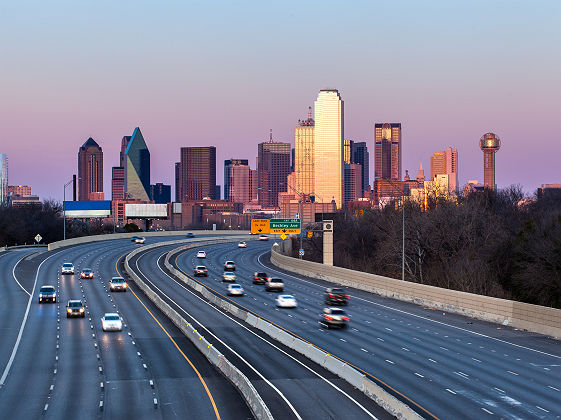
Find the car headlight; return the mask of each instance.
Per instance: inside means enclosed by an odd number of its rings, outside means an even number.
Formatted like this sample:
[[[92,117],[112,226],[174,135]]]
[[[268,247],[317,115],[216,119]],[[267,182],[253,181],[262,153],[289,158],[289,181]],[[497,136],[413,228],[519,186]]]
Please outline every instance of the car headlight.
[[[84,309],[82,308],[80,308],[80,312],[84,312]]]
[[[69,307],[67,310],[68,313],[71,313],[72,311]]]

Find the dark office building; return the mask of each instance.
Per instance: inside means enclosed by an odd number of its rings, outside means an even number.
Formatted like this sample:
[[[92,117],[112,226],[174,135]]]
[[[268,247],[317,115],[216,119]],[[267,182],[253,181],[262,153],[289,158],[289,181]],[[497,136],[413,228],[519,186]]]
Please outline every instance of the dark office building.
[[[278,207],[278,192],[287,192],[287,177],[290,173],[291,157],[291,147],[290,143],[286,143],[269,141],[258,144],[258,160],[257,164],[258,178],[258,201],[261,206],[265,208],[271,208]]]
[[[157,204],[168,204],[171,200],[171,185],[166,185],[162,183],[158,183],[150,186],[150,195],[151,201],[153,201]]]
[[[136,127],[125,149],[123,166],[125,177],[125,195],[127,199],[137,199],[145,201],[149,201],[150,193],[150,154],[143,136],[139,128],[140,127]],[[122,150],[125,142],[125,137],[122,144]]]
[[[369,183],[369,154],[366,142],[354,142],[352,146],[351,155],[353,155],[351,159],[353,163],[360,164],[362,173],[361,174],[362,181],[361,184],[361,194],[368,189]]]
[[[401,180],[402,158],[402,142],[401,123],[376,123],[375,126],[375,179],[382,179]]]
[[[103,154],[102,149],[91,137],[79,148],[78,157],[78,167],[79,201],[87,201],[92,199],[92,193],[103,192]]]
[[[182,147],[180,150],[180,164],[176,174],[180,176],[179,191],[179,201],[190,201],[201,200],[205,198],[212,199],[216,199],[216,148],[213,146],[205,147]]]

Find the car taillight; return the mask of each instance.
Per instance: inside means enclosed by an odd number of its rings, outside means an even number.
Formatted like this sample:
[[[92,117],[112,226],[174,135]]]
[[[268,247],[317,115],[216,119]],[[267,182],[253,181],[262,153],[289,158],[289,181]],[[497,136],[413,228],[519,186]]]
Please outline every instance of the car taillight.
[[[349,317],[345,316],[344,316],[341,318],[345,321],[349,321]]]
[[[351,298],[349,297],[351,296],[346,294],[345,297],[347,299]]]
[[[332,316],[330,316],[326,315],[325,318],[327,321],[331,321],[333,319]]]
[[[335,295],[331,294],[330,295],[329,294],[330,298],[335,298]]]

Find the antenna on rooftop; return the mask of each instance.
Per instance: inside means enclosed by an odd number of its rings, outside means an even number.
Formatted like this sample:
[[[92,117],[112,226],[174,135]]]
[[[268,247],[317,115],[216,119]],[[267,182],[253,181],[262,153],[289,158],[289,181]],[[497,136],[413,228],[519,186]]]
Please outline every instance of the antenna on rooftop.
[[[308,111],[308,120],[311,120],[312,118],[312,108],[313,107],[309,106]]]
[[[272,131],[272,129],[270,129],[270,142],[273,142]]]

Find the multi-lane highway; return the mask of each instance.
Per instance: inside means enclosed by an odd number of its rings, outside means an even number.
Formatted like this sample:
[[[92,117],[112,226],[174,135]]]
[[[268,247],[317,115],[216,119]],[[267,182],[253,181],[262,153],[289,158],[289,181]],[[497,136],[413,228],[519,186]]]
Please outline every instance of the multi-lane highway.
[[[224,244],[204,247],[207,253],[206,264],[210,273],[208,278],[197,279],[224,297],[265,318],[357,367],[379,383],[383,382],[396,395],[426,418],[559,418],[561,414],[561,348],[558,341],[549,338],[406,303],[382,298],[362,291],[352,290],[350,305],[346,308],[351,316],[350,328],[346,330],[327,330],[318,325],[318,315],[323,307],[323,292],[328,283],[281,273],[267,262],[270,243],[248,242],[248,249],[240,249],[234,244]],[[253,271],[264,271],[272,275],[278,275],[285,280],[285,292],[295,295],[299,303],[297,310],[284,310],[274,307],[274,294],[251,282]],[[246,290],[245,297],[228,297],[220,277],[225,260],[234,260],[237,264],[238,281]],[[195,255],[195,249],[179,253],[172,261],[178,268],[191,276],[193,267],[201,262]],[[171,294],[180,292],[177,286],[172,286],[164,274],[152,269],[150,279]],[[162,263],[162,258],[153,252],[141,260],[140,269],[145,270]]]
[[[252,414],[239,393],[159,311],[132,285],[127,293],[111,293],[108,289],[108,280],[117,274],[117,263],[122,256],[138,246],[127,240],[114,240],[71,247],[51,252],[21,251],[0,254],[0,309],[2,336],[0,343],[0,402],[1,418],[8,418],[92,418],[251,418]],[[123,318],[125,326],[122,332],[102,332],[100,319],[105,312],[119,312]],[[86,318],[66,319],[65,304],[68,299],[82,299],[86,306]],[[48,284],[56,286],[58,303],[39,304],[37,297],[40,286]],[[73,262],[76,269],[76,275],[60,275],[62,262]],[[96,277],[91,280],[80,280],[79,271],[86,266],[93,269]],[[157,239],[147,239],[148,244]]]

